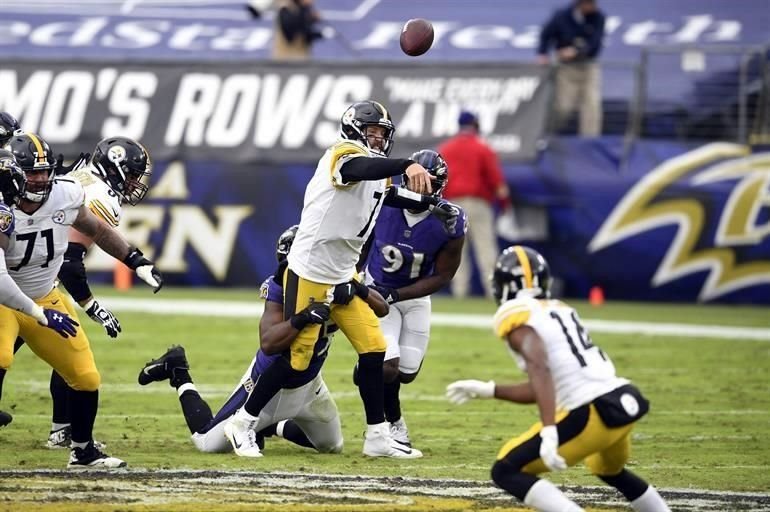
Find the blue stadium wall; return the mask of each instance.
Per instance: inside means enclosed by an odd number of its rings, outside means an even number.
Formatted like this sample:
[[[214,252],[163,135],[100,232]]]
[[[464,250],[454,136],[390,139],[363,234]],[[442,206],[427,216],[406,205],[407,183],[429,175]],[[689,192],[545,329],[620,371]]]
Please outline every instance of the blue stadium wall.
[[[506,175],[517,204],[544,209],[549,236],[546,241],[517,240],[543,251],[567,296],[586,297],[590,286],[600,285],[611,299],[768,303],[770,291],[770,153],[754,152],[742,145],[723,143],[696,145],[662,142],[638,142],[631,147],[622,166],[623,141],[607,138],[592,141],[566,138],[554,140],[533,164],[505,165]],[[178,162],[157,164],[152,193],[142,205],[125,209],[124,230],[134,243],[144,247],[166,273],[171,284],[256,287],[275,270],[275,239],[287,226],[298,222],[306,183],[314,171],[314,165],[227,165],[212,161]],[[110,270],[113,264],[105,255],[94,254],[88,263],[92,271]],[[106,271],[98,277],[105,281],[110,277]],[[501,247],[511,241],[499,240]]]

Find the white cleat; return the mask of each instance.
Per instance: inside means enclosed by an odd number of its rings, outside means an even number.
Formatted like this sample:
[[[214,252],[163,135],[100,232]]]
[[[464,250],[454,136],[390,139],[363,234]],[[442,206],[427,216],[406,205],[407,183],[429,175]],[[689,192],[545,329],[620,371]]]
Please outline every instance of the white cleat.
[[[237,412],[224,426],[224,434],[233,447],[235,454],[244,457],[262,457],[263,455],[257,443],[256,437],[256,433],[253,428],[255,425],[256,421],[241,418]]]
[[[394,423],[390,423],[390,434],[393,439],[397,442],[407,447],[411,447],[411,441],[409,435],[408,429],[404,420],[403,417]]]
[[[408,458],[419,458],[423,456],[422,452],[418,450],[402,444],[396,441],[391,437],[389,424],[386,422],[376,425],[369,425],[366,432],[363,450],[363,454],[368,456],[375,457]]]
[[[120,459],[104,454],[101,450],[94,446],[93,440],[84,448],[72,448],[67,469],[109,469],[122,468],[127,466],[126,462]]]

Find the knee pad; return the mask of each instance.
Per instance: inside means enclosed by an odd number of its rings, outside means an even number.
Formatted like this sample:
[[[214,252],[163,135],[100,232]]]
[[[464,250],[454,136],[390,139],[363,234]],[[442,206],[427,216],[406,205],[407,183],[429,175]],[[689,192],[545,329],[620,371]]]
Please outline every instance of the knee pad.
[[[3,352],[0,352],[0,369],[6,370],[10,368],[13,362],[14,357],[12,353],[7,354]]]
[[[101,380],[100,375],[98,371],[94,370],[89,372],[78,375],[74,381],[70,383],[68,383],[71,388],[78,391],[96,391],[100,388]]]
[[[338,454],[342,452],[344,443],[341,439],[336,445],[321,446],[316,448],[319,453],[334,454]]]

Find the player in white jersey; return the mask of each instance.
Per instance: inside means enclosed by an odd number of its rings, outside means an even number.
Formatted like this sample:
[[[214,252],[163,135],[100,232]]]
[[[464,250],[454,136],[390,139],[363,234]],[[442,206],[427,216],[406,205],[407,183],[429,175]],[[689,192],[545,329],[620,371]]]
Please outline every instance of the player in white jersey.
[[[508,441],[501,449],[492,470],[492,478],[497,485],[540,512],[579,512],[583,510],[551,483],[535,476],[545,472],[562,470],[584,461],[594,475],[619,490],[637,512],[668,512],[669,508],[655,488],[625,468],[630,452],[631,432],[635,423],[649,411],[649,404],[638,389],[627,380],[616,376],[614,366],[607,354],[594,344],[574,309],[562,302],[550,299],[550,273],[546,260],[529,247],[511,246],[499,255],[492,278],[495,298],[500,306],[494,318],[494,329],[529,380],[520,384],[498,385],[493,381],[463,380],[454,382],[447,387],[447,396],[453,403],[462,404],[473,398],[495,398],[522,404],[537,403],[541,420],[524,433]]]
[[[12,153],[0,148],[0,304],[13,310],[21,312],[35,319],[42,325],[51,328],[65,338],[76,333],[77,323],[66,314],[50,309],[44,309],[22,292],[9,274],[5,261],[5,252],[10,244],[10,238],[13,234],[15,229],[15,217],[13,211],[13,207],[20,199],[25,183],[24,174]],[[12,415],[0,410],[0,428],[12,422]],[[2,394],[2,378],[0,378],[0,395]],[[6,372],[0,369],[0,377]],[[2,133],[2,123],[0,123],[0,133]]]
[[[349,283],[357,273],[356,267],[363,247],[371,233],[384,202],[416,208],[430,206],[438,214],[444,213],[435,197],[419,195],[431,193],[430,176],[422,166],[411,160],[387,158],[392,148],[395,128],[388,111],[378,102],[365,101],[350,105],[341,118],[340,139],[324,153],[306,190],[298,232],[288,257],[288,269],[284,275],[284,317],[288,318],[316,301],[324,301],[334,286]],[[422,453],[394,442],[383,414],[383,362],[386,345],[376,316],[361,297],[351,293],[349,303],[332,305],[331,316],[359,354],[359,390],[366,412],[367,430],[363,452],[368,456],[419,457]],[[306,371],[314,352],[320,326],[312,325],[303,328],[292,344],[288,356],[280,359],[262,374],[246,404],[225,427],[225,432],[240,456],[259,456],[259,448],[248,440],[248,433],[255,428],[259,430],[258,417],[261,410],[293,375]],[[389,187],[390,177],[405,174],[409,177],[410,191],[399,187]]]
[[[152,174],[152,162],[149,153],[143,145],[133,139],[118,136],[105,138],[96,145],[91,158],[84,154],[67,176],[81,184],[85,192],[85,205],[97,216],[113,227],[119,227],[123,205],[136,205],[143,199],[149,188],[149,180]],[[109,337],[116,338],[121,331],[120,322],[114,314],[94,297],[88,284],[84,260],[88,251],[93,244],[93,240],[75,229],[70,229],[69,242],[58,277],[66,290],[92,320],[104,327]],[[51,376],[50,389],[53,401],[52,425],[46,445],[50,448],[68,448],[71,440],[71,424],[67,402],[68,386],[54,370]]]
[[[5,254],[5,260],[12,278],[22,291],[42,307],[56,310],[77,319],[74,309],[55,287],[56,277],[62,264],[67,246],[70,225],[88,236],[105,252],[119,259],[135,271],[139,277],[158,291],[162,285],[162,277],[152,262],[143,257],[139,250],[130,246],[116,230],[94,215],[85,205],[85,194],[82,186],[70,178],[54,178],[54,159],[47,143],[32,133],[14,134],[8,145],[24,174],[21,198],[13,208],[16,225]],[[124,461],[106,455],[94,446],[92,432],[98,406],[99,375],[84,331],[78,328],[70,338],[65,339],[10,308],[0,305],[0,368],[6,369],[12,364],[14,340],[21,335],[33,352],[55,369],[72,389],[69,402],[72,409],[72,446],[68,468],[126,466]]]

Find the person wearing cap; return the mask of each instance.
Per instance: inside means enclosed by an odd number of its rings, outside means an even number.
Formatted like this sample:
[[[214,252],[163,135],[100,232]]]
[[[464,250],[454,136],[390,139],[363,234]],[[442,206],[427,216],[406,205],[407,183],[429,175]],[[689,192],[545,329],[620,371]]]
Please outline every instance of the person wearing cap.
[[[595,137],[601,135],[602,125],[601,82],[600,68],[596,60],[601,52],[605,28],[605,14],[598,8],[596,0],[573,0],[569,5],[555,12],[541,30],[537,61],[544,65],[550,64],[549,50],[553,47],[559,65],[556,88],[556,124],[559,128],[578,107],[580,111],[579,122],[579,135],[586,137]]]
[[[472,245],[486,295],[491,298],[491,289],[488,277],[492,274],[498,251],[497,238],[494,230],[495,212],[495,204],[501,210],[508,210],[511,206],[510,195],[496,153],[480,136],[478,118],[473,112],[463,111],[458,118],[459,132],[440,146],[438,150],[447,163],[449,179],[444,194],[445,198],[461,207],[466,213],[469,221],[466,237],[472,243],[464,245],[462,261],[451,284],[452,293],[456,297],[465,297],[469,294],[471,280],[470,245]]]

